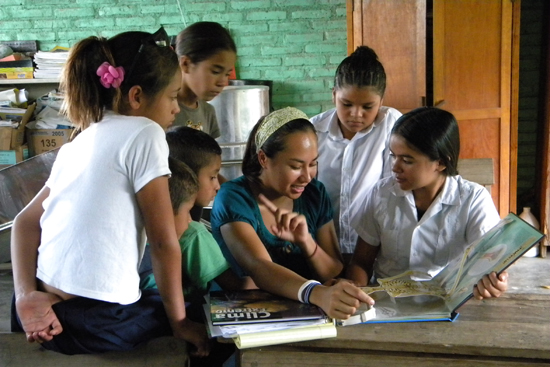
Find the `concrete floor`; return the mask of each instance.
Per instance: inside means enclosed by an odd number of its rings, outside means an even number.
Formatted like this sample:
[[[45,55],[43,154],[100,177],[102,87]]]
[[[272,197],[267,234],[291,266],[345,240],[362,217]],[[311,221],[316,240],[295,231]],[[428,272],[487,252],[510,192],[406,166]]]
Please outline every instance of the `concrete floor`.
[[[509,288],[507,294],[519,294],[523,293],[546,294],[550,294],[550,257],[543,258],[537,257],[536,258],[522,257],[513,265],[508,270],[510,275],[509,282]],[[2,265],[0,272],[0,332],[10,332],[10,308],[13,291],[13,278],[11,270],[6,268]]]

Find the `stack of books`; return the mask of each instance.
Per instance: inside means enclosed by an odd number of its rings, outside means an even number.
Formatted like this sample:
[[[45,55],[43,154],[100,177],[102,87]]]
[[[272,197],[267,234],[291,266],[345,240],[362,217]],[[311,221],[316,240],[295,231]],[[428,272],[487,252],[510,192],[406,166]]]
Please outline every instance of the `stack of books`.
[[[336,327],[333,321],[325,315],[323,311],[315,305],[305,304],[289,299],[277,296],[261,290],[246,290],[242,291],[214,291],[205,297],[207,301],[204,307],[209,333],[211,337],[230,339],[241,349],[324,338],[336,337]]]
[[[34,65],[31,56],[36,50],[36,41],[4,41],[0,43],[4,52],[4,57],[0,59],[0,79],[32,79],[33,77]]]
[[[61,72],[63,67],[67,60],[69,52],[68,53],[69,49],[67,48],[57,46],[49,52],[39,51],[34,55],[34,59],[36,66],[34,77],[38,79],[57,79],[61,76]]]

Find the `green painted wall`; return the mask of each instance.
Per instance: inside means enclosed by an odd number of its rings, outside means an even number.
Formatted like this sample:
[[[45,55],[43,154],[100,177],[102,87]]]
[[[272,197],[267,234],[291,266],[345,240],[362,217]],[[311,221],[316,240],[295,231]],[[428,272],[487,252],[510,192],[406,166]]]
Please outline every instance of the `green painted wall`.
[[[237,75],[239,79],[265,79],[273,81],[273,106],[277,108],[294,105],[310,116],[332,107],[331,96],[332,79],[337,65],[346,55],[346,0],[244,0],[238,1],[220,0],[0,0],[0,40],[38,40],[40,50],[46,51],[57,45],[69,47],[79,40],[92,35],[108,37],[123,31],[134,30],[154,31],[162,24],[171,36],[184,29],[184,25],[200,21],[216,21],[229,29],[235,40],[238,48]]]

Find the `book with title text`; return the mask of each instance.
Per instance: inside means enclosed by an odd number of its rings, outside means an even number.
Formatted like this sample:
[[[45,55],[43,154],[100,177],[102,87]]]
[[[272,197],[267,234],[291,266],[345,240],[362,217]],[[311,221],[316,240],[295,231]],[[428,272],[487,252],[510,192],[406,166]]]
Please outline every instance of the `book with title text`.
[[[277,296],[261,290],[244,290],[242,291],[214,291],[209,293],[210,315],[213,325],[224,325],[254,323],[292,321],[312,320],[325,318],[325,315],[321,309],[314,305],[301,303],[297,301]]]
[[[204,309],[209,337],[217,337],[232,340],[239,349],[336,337],[336,327],[333,321],[325,315],[321,309],[316,306],[277,296],[261,290],[244,290],[242,291],[213,291],[205,296],[206,302]]]

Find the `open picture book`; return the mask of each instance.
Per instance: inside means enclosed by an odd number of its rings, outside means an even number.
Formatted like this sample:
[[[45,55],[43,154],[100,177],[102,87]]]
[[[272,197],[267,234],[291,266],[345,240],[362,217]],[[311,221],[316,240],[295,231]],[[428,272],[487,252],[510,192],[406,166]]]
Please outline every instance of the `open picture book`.
[[[511,265],[521,256],[540,241],[544,235],[515,215],[511,213],[503,219],[493,228],[477,241],[467,247],[462,257],[453,261],[432,279],[423,281],[415,280],[427,276],[413,271],[408,271],[390,278],[378,279],[379,286],[361,288],[375,300],[375,306],[369,309],[366,305],[348,320],[338,320],[336,325],[343,326],[361,323],[393,322],[431,321],[454,320],[457,316],[457,309],[473,296],[474,285],[485,275],[495,271],[498,275]]]

